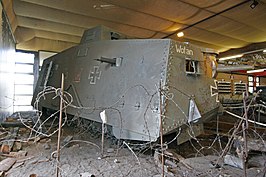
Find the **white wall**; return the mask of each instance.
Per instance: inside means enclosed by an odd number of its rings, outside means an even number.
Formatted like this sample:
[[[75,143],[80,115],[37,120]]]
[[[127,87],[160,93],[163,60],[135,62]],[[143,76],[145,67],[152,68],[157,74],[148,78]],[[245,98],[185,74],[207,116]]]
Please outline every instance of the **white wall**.
[[[39,61],[40,59],[39,65],[42,66],[43,60],[52,56],[58,53],[43,51],[39,51]]]
[[[10,28],[8,24],[4,14],[2,12],[2,6],[0,3],[0,121],[2,120],[9,115],[13,113],[13,107],[14,85],[14,66],[15,64],[14,59],[15,49],[15,45]]]

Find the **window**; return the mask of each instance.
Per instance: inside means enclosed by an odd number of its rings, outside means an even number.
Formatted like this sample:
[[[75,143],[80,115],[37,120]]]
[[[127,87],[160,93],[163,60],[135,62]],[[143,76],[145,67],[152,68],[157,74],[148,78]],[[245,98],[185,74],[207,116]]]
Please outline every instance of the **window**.
[[[255,76],[248,76],[248,90],[251,94],[252,93],[256,90],[256,87],[260,85],[260,78]]]
[[[185,70],[186,68],[186,73],[189,74],[198,74],[199,72],[199,70],[198,61],[192,60],[190,59],[186,59],[186,66]]]
[[[15,70],[14,91],[14,112],[21,111],[27,111],[32,110],[31,101],[33,95],[34,77],[34,61],[35,55],[31,53],[16,52],[15,61]]]
[[[23,74],[28,73],[33,74],[33,64],[29,64],[19,63],[16,62],[15,65],[15,72],[18,73],[22,73]]]

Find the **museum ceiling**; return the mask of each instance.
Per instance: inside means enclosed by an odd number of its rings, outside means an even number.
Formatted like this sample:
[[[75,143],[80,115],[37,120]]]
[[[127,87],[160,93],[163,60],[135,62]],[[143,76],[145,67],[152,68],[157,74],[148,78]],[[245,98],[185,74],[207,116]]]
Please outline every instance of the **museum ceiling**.
[[[206,48],[213,49],[218,52],[224,52],[233,49],[246,47],[255,50],[259,47],[265,47],[266,35],[266,0],[194,0],[74,0],[3,0],[2,2],[12,28],[17,45],[17,49],[38,51],[39,50],[58,52],[75,45],[79,43],[84,30],[99,25],[103,25],[113,29],[117,32],[124,34],[131,38],[145,39],[158,38],[171,38],[179,41],[188,42]],[[177,32],[184,32],[184,37],[177,37]],[[250,7],[252,3],[255,7]]]

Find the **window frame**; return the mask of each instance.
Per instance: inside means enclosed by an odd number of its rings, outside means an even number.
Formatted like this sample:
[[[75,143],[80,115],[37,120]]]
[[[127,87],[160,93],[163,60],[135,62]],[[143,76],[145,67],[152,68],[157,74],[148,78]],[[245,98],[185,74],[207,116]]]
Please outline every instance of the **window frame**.
[[[186,74],[191,75],[195,75],[200,74],[199,63],[199,61],[194,59],[189,58],[185,58],[185,70]]]

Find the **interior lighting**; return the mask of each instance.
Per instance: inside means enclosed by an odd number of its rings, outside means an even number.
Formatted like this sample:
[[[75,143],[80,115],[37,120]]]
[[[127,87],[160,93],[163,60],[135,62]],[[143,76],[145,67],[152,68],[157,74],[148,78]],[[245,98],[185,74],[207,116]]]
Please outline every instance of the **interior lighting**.
[[[266,69],[265,67],[264,69],[260,69],[252,70],[247,71],[247,73],[253,73],[264,72]]]
[[[250,6],[251,9],[253,9],[259,4],[257,0],[253,0],[252,4]]]
[[[266,49],[265,50],[264,48],[263,53],[266,53]]]
[[[219,61],[222,61],[231,59],[238,58],[243,56],[243,54],[239,54],[239,55],[230,56],[221,58],[219,58]]]
[[[184,35],[184,33],[183,32],[179,32],[178,34],[177,32],[177,37],[183,37]]]

